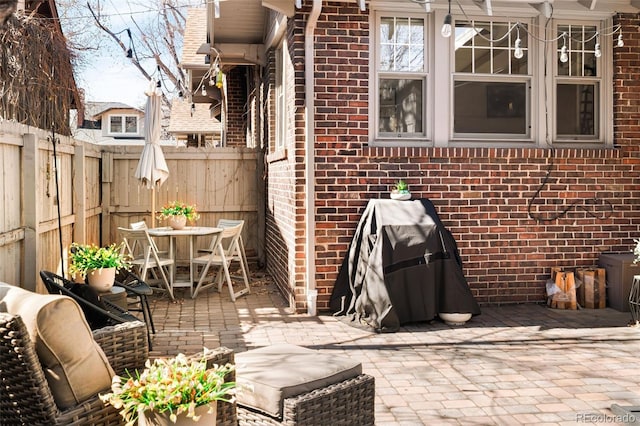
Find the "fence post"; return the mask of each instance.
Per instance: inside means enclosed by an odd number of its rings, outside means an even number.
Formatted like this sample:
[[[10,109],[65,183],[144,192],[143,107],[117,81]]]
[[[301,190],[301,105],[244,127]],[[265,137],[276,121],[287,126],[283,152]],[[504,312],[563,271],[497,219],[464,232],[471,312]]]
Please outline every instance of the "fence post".
[[[23,175],[22,180],[23,184],[24,216],[24,246],[23,277],[22,287],[31,291],[36,291],[37,284],[39,277],[38,253],[40,253],[39,230],[38,199],[43,193],[40,187],[38,141],[35,134],[23,134]]]
[[[75,221],[73,229],[73,241],[80,243],[86,243],[86,222],[87,218],[86,209],[86,185],[85,148],[83,143],[75,146],[73,166],[73,193],[74,199],[73,206],[73,210],[75,217]]]

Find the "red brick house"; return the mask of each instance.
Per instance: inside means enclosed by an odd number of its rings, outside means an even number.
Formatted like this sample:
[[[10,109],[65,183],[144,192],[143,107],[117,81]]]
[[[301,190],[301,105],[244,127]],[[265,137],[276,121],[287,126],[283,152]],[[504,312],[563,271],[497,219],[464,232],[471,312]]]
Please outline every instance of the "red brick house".
[[[206,40],[199,51],[213,63],[214,54],[228,79],[229,118],[226,131],[249,138],[264,151],[266,215],[265,244],[267,269],[299,310],[305,309],[307,289],[318,288],[318,310],[327,309],[331,292],[361,213],[370,198],[388,198],[391,186],[400,178],[408,183],[414,197],[429,198],[457,241],[469,285],[479,303],[542,302],[545,298],[545,283],[553,266],[595,266],[602,251],[628,252],[640,234],[640,18],[638,1],[573,0],[492,2],[488,1],[418,1],[236,0],[209,3]],[[452,36],[443,37],[441,27],[451,20]],[[195,74],[190,86],[196,93],[200,77]]]

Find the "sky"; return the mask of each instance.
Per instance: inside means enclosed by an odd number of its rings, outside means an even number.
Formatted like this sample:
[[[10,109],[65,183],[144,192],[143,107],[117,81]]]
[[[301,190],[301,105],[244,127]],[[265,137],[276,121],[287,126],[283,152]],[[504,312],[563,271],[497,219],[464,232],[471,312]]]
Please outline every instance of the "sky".
[[[76,80],[79,87],[85,91],[85,100],[100,102],[121,102],[134,107],[143,107],[146,100],[145,91],[149,85],[147,80],[125,55],[113,39],[95,28],[91,31],[105,38],[99,49],[84,53],[88,64],[76,70]],[[138,5],[132,0],[102,0],[102,15],[108,16],[110,29],[115,32],[125,31],[128,27],[135,34],[136,28],[132,16],[139,24],[157,15],[157,11],[153,11],[154,7],[158,7],[155,2],[147,0],[144,5]],[[83,5],[76,8],[75,13],[80,15],[80,19],[94,21],[87,8]],[[156,65],[152,62],[142,64],[151,75]],[[128,45],[129,41],[126,33],[118,35],[124,43]],[[62,18],[63,32],[65,25],[64,18]],[[180,0],[182,4],[190,0]]]

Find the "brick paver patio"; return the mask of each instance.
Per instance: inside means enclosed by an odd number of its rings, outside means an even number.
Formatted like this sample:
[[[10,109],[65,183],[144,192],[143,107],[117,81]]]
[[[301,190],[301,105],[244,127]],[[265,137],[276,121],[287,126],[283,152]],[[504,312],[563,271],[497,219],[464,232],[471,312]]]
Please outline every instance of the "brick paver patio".
[[[628,327],[631,315],[610,309],[570,311],[551,309],[541,305],[482,306],[482,313],[464,326],[452,327],[439,321],[404,326],[398,333],[375,334],[349,326],[325,312],[316,317],[292,313],[275,287],[263,274],[253,274],[252,293],[231,303],[226,287],[221,294],[210,288],[194,299],[178,290],[179,302],[172,302],[162,296],[152,297],[152,309],[157,328],[152,356],[171,355],[180,352],[196,352],[204,346],[213,348],[222,345],[239,352],[276,343],[285,342],[356,358],[362,361],[364,372],[376,377],[376,425],[527,425],[622,424],[624,419],[610,411],[611,404],[640,405],[640,362],[640,328]]]

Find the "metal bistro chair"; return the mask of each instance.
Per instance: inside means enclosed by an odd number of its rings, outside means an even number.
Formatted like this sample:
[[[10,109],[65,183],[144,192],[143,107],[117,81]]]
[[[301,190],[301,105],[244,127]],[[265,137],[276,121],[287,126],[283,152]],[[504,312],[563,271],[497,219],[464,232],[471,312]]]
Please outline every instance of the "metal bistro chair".
[[[147,272],[151,270],[153,274],[157,270],[161,278],[160,284],[164,286],[172,299],[174,299],[173,288],[173,282],[175,263],[174,258],[162,256],[157,247],[154,241],[145,228],[139,229],[132,229],[120,227],[118,229],[123,239],[124,245],[123,249],[130,255],[132,259],[131,263],[136,266],[139,275],[142,280],[148,283],[147,278]]]
[[[117,273],[115,285],[122,287],[127,291],[128,310],[136,312],[141,312],[145,323],[150,333],[154,334],[156,333],[150,307],[147,297],[152,295],[153,291],[150,286],[134,273],[124,269],[122,269]],[[133,299],[133,304],[129,301]],[[150,348],[151,346],[151,342],[149,342]]]
[[[219,292],[221,292],[225,280],[228,286],[231,300],[234,301],[239,297],[250,292],[248,278],[244,263],[236,253],[239,247],[238,243],[243,224],[239,223],[238,225],[226,228],[220,233],[214,234],[208,248],[203,250],[206,254],[196,257],[191,261],[196,267],[201,266],[202,270],[196,287],[192,296],[195,298],[200,290],[210,287],[217,283]],[[244,280],[244,286],[241,290],[235,291],[233,285],[229,271],[230,263],[235,260],[240,262]],[[217,269],[211,282],[205,284],[205,280],[210,267],[217,266]],[[224,246],[222,241],[226,239],[229,241],[228,245]]]

